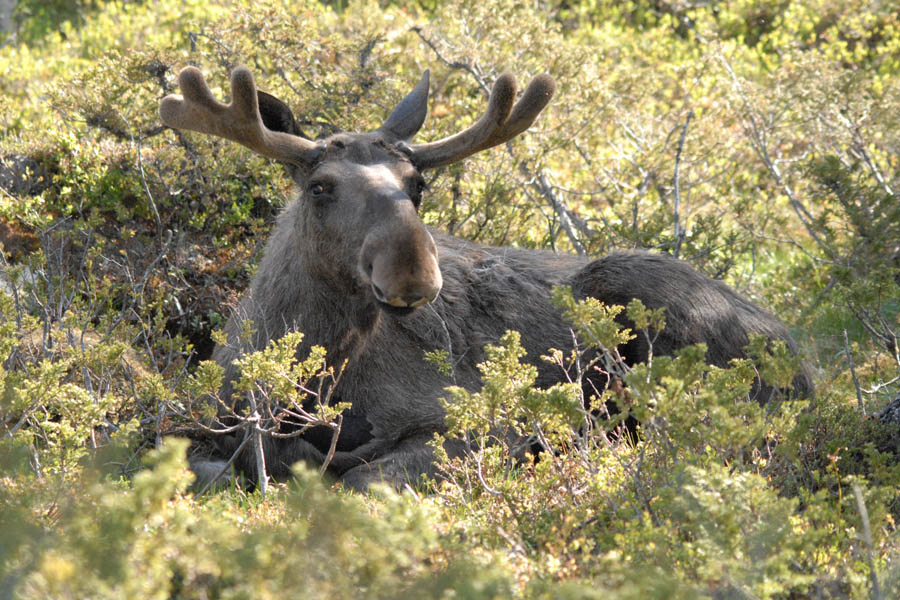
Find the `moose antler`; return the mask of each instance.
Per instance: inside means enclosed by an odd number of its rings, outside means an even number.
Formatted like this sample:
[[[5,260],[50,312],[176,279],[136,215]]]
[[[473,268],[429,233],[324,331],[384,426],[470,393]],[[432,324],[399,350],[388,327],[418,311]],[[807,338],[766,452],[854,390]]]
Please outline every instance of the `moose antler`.
[[[555,91],[555,83],[549,75],[544,74],[534,77],[517,103],[513,106],[516,90],[516,85],[513,76],[507,73],[500,76],[495,83],[490,95],[486,112],[478,121],[466,130],[438,141],[411,146],[415,161],[420,169],[433,168],[450,164],[477,152],[503,143],[514,137],[528,128],[551,99]]]
[[[321,151],[321,145],[301,137],[268,129],[263,123],[259,110],[257,91],[252,74],[246,67],[237,66],[231,74],[232,102],[228,105],[218,102],[214,97],[200,70],[195,67],[189,66],[181,70],[178,76],[178,84],[184,96],[174,94],[167,96],[161,101],[159,111],[162,121],[170,127],[191,130],[221,137],[237,142],[266,157],[300,166],[311,163]]]

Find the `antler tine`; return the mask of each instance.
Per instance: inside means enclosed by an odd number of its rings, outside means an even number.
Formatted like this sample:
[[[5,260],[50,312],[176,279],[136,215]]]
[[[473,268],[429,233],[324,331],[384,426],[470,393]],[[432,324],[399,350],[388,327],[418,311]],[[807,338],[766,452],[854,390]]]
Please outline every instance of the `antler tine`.
[[[526,130],[550,101],[555,91],[555,83],[549,75],[543,74],[532,79],[519,101],[512,107],[512,103],[516,89],[514,78],[508,73],[499,77],[492,90],[487,111],[479,121],[465,131],[438,141],[412,146],[413,155],[420,169],[433,168],[450,164],[475,153],[503,143]]]
[[[466,130],[441,140],[412,146],[413,155],[420,168],[432,168],[452,163],[471,154],[497,131],[506,120],[512,109],[516,91],[515,79],[509,73],[501,75],[496,81],[490,95],[487,109],[480,119]]]
[[[295,135],[266,129],[259,112],[257,92],[252,74],[246,67],[240,66],[234,69],[231,76],[232,102],[226,105],[216,100],[200,70],[191,65],[181,70],[178,76],[178,84],[184,96],[174,94],[167,96],[161,101],[159,110],[162,121],[170,127],[195,131],[225,138],[237,142],[262,155],[273,159],[301,166],[314,160],[320,150],[319,144]]]
[[[542,74],[533,78],[501,128],[497,130],[474,151],[477,152],[506,142],[529,128],[554,95],[556,87],[553,78],[546,74]]]

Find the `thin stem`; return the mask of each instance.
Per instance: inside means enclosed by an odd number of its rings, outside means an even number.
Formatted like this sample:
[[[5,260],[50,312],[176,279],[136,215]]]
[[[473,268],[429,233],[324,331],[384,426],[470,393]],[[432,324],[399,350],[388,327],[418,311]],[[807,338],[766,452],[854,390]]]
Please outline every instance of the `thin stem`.
[[[217,473],[217,474],[206,483],[197,494],[197,496],[203,495],[215,482],[219,480],[232,465],[251,438],[251,436],[247,435],[222,468]]]
[[[680,249],[684,236],[684,232],[681,227],[680,222],[680,202],[681,198],[680,189],[680,166],[682,153],[688,127],[694,113],[691,109],[686,118],[681,134],[676,154],[673,178],[674,198],[673,233],[675,244],[673,251],[673,257],[679,258]]]
[[[867,553],[867,560],[870,572],[870,577],[872,585],[872,596],[873,600],[881,600],[880,584],[876,572],[873,557],[873,543],[870,523],[867,509],[864,500],[861,489],[858,483],[854,480],[853,485],[853,490],[863,527],[863,541],[865,542]]]
[[[855,387],[858,403],[861,413],[865,417],[867,415],[862,396],[861,387],[856,372],[852,352],[850,347],[846,329],[844,329],[843,334],[845,351],[849,365],[853,382]]]

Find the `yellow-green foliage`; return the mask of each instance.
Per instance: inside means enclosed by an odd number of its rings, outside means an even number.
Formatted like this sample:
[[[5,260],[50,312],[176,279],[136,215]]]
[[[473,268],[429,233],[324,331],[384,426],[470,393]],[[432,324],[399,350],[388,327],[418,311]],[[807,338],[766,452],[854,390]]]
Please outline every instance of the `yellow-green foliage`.
[[[11,497],[8,489],[3,489],[0,520],[4,525],[4,559],[23,568],[5,571],[4,583],[15,588],[20,598],[280,598],[286,595],[326,599],[362,595],[373,598],[419,597],[419,592],[438,598],[444,590],[453,589],[469,598],[503,598],[512,592],[510,578],[497,567],[498,559],[490,554],[477,559],[441,546],[433,526],[436,511],[419,497],[385,491],[374,505],[327,491],[317,474],[298,467],[296,482],[278,489],[264,501],[234,491],[201,501],[184,494],[191,477],[184,456],[187,442],[171,439],[147,456],[147,466],[127,484],[86,480],[78,493],[62,499],[51,527],[36,526],[24,506],[34,498]]]
[[[489,598],[894,598],[900,593],[898,429],[873,417],[900,389],[900,100],[900,16],[892,2],[817,0],[766,2],[424,0],[328,2],[272,0],[20,1],[0,53],[0,160],[25,155],[35,158],[51,184],[34,192],[0,191],[0,595],[25,598],[436,597]],[[640,306],[610,307],[558,290],[554,299],[584,346],[576,353],[549,352],[546,359],[573,381],[542,390],[514,331],[487,349],[481,391],[447,390],[448,426],[470,451],[462,457],[443,456],[442,478],[417,491],[354,497],[298,466],[296,482],[251,495],[234,487],[198,498],[190,494],[184,443],[169,439],[210,423],[216,408],[205,401],[221,382],[221,367],[202,361],[259,259],[258,249],[290,187],[280,168],[229,142],[161,127],[156,107],[187,63],[201,67],[219,98],[228,97],[228,69],[246,63],[263,89],[289,102],[307,136],[375,128],[429,67],[433,95],[419,141],[451,135],[480,116],[490,84],[505,70],[523,81],[546,70],[558,81],[557,96],[532,129],[510,143],[430,175],[421,215],[430,224],[479,242],[602,254],[612,248],[645,247],[676,254],[779,315],[792,330],[816,375],[816,398],[763,407],[743,400],[759,371],[774,382],[788,383],[796,366],[784,347],[754,339],[748,356],[724,369],[706,366],[702,345],[628,368],[618,360],[616,346],[665,327],[665,315]],[[323,349],[296,363],[300,331],[244,359],[239,388],[268,408],[302,403],[325,377]],[[604,370],[611,384],[596,397],[582,398],[579,379],[590,367]],[[330,423],[343,405],[314,410],[309,423]],[[629,414],[641,422],[637,435],[621,430]],[[251,405],[232,416],[253,427]],[[451,368],[446,354],[434,353],[435,368]]]

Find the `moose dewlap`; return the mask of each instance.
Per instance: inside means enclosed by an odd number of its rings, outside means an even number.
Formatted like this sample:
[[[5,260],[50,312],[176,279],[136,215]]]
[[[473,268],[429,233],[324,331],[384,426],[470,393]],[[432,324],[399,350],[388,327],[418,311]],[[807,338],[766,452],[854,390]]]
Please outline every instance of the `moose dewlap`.
[[[507,329],[520,331],[527,358],[539,368],[539,385],[552,385],[564,375],[538,358],[550,348],[571,348],[570,328],[550,301],[552,287],[567,284],[578,297],[593,296],[609,304],[625,304],[637,297],[649,308],[665,308],[667,324],[654,343],[654,354],[669,353],[688,344],[707,343],[709,363],[725,366],[730,359],[744,356],[750,333],[795,345],[782,323],[723,284],[698,273],[687,264],[667,256],[645,252],[619,252],[594,260],[542,251],[480,245],[427,227],[417,215],[424,186],[422,172],[452,163],[505,142],[527,129],[549,102],[556,86],[548,75],[537,75],[518,98],[514,78],[507,74],[496,79],[484,115],[468,129],[441,140],[418,144],[410,143],[427,116],[429,72],[376,130],[368,133],[340,133],[319,141],[306,139],[287,104],[257,89],[250,71],[240,66],[231,73],[232,101],[227,106],[214,98],[199,69],[187,66],[177,77],[183,96],[169,95],[159,106],[164,124],[226,138],[286,165],[297,186],[298,196],[280,214],[254,279],[226,328],[229,342],[216,348],[213,358],[227,370],[220,397],[231,398],[237,358],[297,329],[306,334],[298,352],[303,357],[314,344],[325,347],[330,364],[347,366],[330,401],[349,403],[337,441],[316,428],[295,436],[268,436],[261,440],[262,452],[253,452],[253,444],[242,444],[244,429],[221,443],[223,458],[240,445],[237,467],[255,481],[262,464],[270,476],[285,477],[294,462],[328,463],[328,471],[352,488],[363,489],[380,480],[399,486],[433,472],[432,450],[426,443],[445,428],[441,399],[450,384],[477,391],[484,345],[497,342]],[[445,350],[453,365],[452,379],[424,360],[426,352]],[[636,340],[622,350],[627,362],[645,360],[648,348]],[[795,377],[793,393],[805,397],[813,388],[806,372]],[[752,392],[763,402],[775,391],[760,380]],[[241,335],[248,320],[253,324],[250,340]]]

